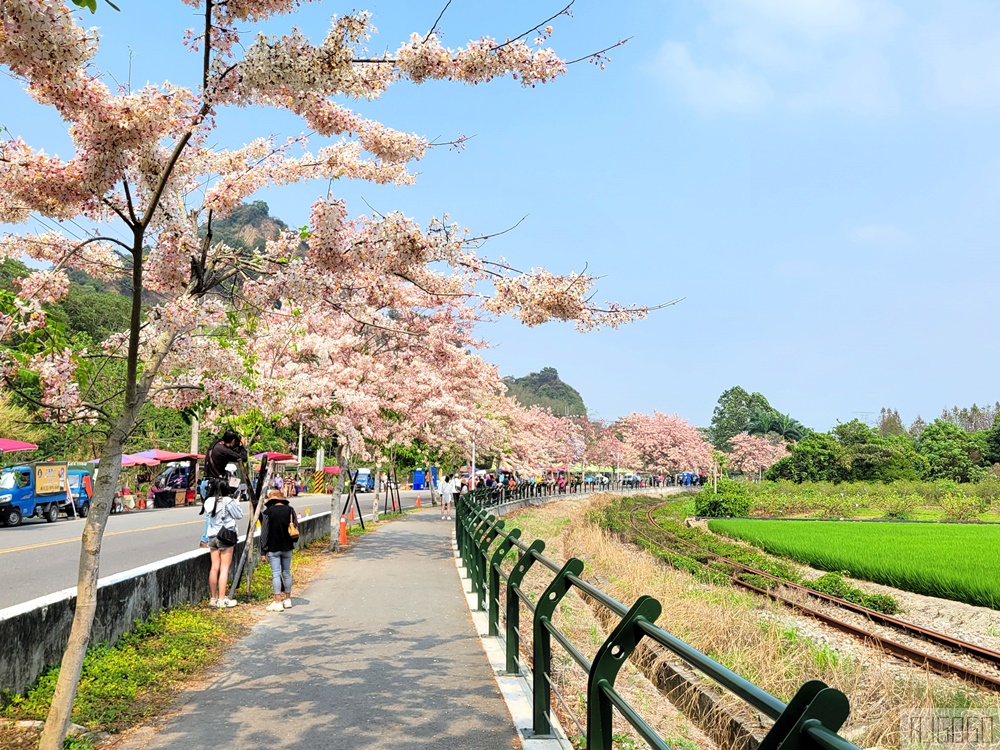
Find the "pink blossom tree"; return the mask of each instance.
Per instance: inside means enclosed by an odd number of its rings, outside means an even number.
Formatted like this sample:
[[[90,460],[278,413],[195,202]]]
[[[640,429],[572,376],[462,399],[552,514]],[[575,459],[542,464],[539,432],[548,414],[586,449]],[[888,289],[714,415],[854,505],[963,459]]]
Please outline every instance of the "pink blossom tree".
[[[586,274],[556,275],[539,268],[522,274],[503,261],[488,261],[475,251],[480,241],[444,217],[422,226],[399,213],[349,218],[345,202],[327,193],[314,202],[307,234],[287,233],[248,253],[214,240],[211,223],[260,189],[314,180],[357,179],[404,186],[415,180],[409,167],[433,146],[421,136],[397,131],[353,111],[337,100],[372,100],[398,81],[452,80],[476,85],[507,75],[530,87],[564,74],[567,66],[542,42],[552,30],[543,24],[503,43],[486,37],[457,49],[444,48],[435,30],[413,36],[390,54],[371,58],[363,49],[373,30],[364,11],[336,18],[321,43],[313,43],[299,30],[280,37],[252,36],[254,25],[295,10],[303,0],[181,0],[201,13],[201,29],[189,31],[186,43],[197,55],[199,86],[193,89],[166,83],[112,91],[94,60],[99,39],[62,0],[6,0],[0,7],[0,64],[41,108],[52,109],[68,125],[75,152],[68,159],[47,154],[17,136],[0,141],[0,223],[21,224],[34,215],[57,221],[85,221],[97,229],[82,241],[54,231],[41,235],[13,233],[0,238],[0,257],[28,256],[51,265],[23,281],[15,306],[0,317],[0,335],[38,331],[45,325],[41,304],[65,294],[68,268],[129,284],[131,305],[129,329],[105,342],[103,352],[76,352],[63,348],[21,353],[0,363],[0,374],[10,388],[19,387],[21,369],[38,374],[39,404],[52,419],[87,419],[103,423],[106,434],[92,508],[83,532],[76,613],[41,745],[46,750],[61,748],[95,612],[101,542],[119,473],[122,444],[135,426],[138,409],[152,397],[183,407],[208,397],[220,412],[259,407],[259,383],[299,379],[296,397],[268,407],[291,415],[332,398],[335,413],[350,413],[356,430],[381,402],[363,389],[364,347],[357,340],[400,300],[434,311],[458,296],[476,301],[481,315],[508,314],[531,326],[553,319],[572,320],[583,330],[622,323],[647,311],[615,304],[592,306],[594,277]],[[278,357],[270,374],[256,374],[258,347],[253,338],[265,312],[283,300],[292,311],[311,298],[324,304],[308,314],[337,313],[339,328],[323,337],[355,339],[335,348],[342,363],[325,383],[303,383],[306,371],[288,372]],[[272,107],[300,116],[312,135],[280,141],[263,136],[237,149],[220,149],[217,115],[225,107]],[[124,375],[115,394],[100,402],[91,397],[101,368],[80,366],[96,356],[123,361]],[[126,241],[109,229],[117,222]]]
[[[769,437],[741,433],[730,439],[731,450],[728,454],[728,466],[746,475],[758,475],[769,468],[780,459],[790,455],[784,441],[775,436]]]
[[[694,470],[708,470],[712,464],[712,448],[700,431],[676,415],[668,415],[655,411],[651,416],[635,412],[621,419],[619,423],[624,443],[635,452],[643,468],[649,471],[671,473]]]

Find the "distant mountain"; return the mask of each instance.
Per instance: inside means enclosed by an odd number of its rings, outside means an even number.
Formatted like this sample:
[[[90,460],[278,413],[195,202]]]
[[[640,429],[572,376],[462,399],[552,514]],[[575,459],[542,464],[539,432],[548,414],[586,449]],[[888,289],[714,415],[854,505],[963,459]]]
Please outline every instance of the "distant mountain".
[[[504,381],[509,393],[523,406],[537,405],[549,409],[556,415],[585,416],[587,412],[584,402],[578,391],[561,380],[555,368],[545,367],[540,372],[532,373],[520,378],[506,377]]]
[[[212,223],[213,243],[222,241],[231,247],[250,252],[256,249],[261,249],[268,239],[276,239],[281,232],[289,230],[287,224],[269,214],[269,205],[263,201],[256,201],[236,206],[226,218],[214,219]]]

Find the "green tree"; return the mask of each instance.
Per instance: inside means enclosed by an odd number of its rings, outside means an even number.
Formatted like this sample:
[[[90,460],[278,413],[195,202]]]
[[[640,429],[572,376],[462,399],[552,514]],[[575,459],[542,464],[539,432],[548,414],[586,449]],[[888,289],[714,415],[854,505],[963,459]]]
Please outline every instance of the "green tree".
[[[987,464],[990,465],[1000,464],[1000,413],[995,418],[991,429],[986,432],[984,438],[986,446],[986,453],[984,457]]]
[[[880,415],[877,429],[884,438],[893,435],[905,435],[907,431],[897,410],[884,407],[880,411]]]
[[[798,482],[811,481],[827,481],[838,482],[843,480],[845,474],[844,465],[844,449],[840,443],[829,434],[813,432],[807,435],[792,448],[791,455],[780,460],[769,469],[765,477],[772,480],[786,479]]]
[[[876,481],[917,480],[926,472],[927,462],[915,449],[911,440],[906,434],[884,437],[877,428],[872,428],[857,419],[844,424],[839,424],[830,432],[843,448],[841,457],[842,477],[845,481]]]
[[[740,386],[734,386],[722,393],[713,412],[710,428],[710,440],[717,449],[724,451],[730,451],[729,439],[740,433],[747,431],[752,415],[758,412],[775,413],[765,397],[756,391],[752,395]]]
[[[960,482],[976,481],[985,475],[984,464],[988,449],[988,440],[984,438],[984,433],[971,434],[956,425],[938,419],[924,429],[917,443],[917,449],[928,461],[928,477],[934,479],[948,479]]]

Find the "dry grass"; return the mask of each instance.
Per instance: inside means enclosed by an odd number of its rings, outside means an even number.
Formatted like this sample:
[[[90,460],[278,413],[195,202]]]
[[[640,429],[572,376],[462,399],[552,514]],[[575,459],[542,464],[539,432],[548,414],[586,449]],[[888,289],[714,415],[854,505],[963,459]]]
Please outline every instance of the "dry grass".
[[[561,561],[574,556],[586,562],[585,577],[599,585],[605,592],[629,606],[640,595],[649,594],[664,604],[659,626],[786,702],[805,681],[818,678],[848,695],[853,712],[844,732],[861,746],[898,746],[900,714],[904,709],[938,707],[1000,707],[1000,698],[960,682],[937,677],[913,668],[903,667],[877,650],[855,643],[847,654],[816,642],[797,627],[786,611],[747,592],[701,583],[688,574],[670,569],[644,552],[614,538],[586,519],[586,511],[609,501],[607,496],[554,503],[520,513],[512,524],[523,528],[525,540],[537,537],[547,540],[547,556]],[[571,629],[571,641],[591,657],[604,633],[598,620],[578,598],[568,596],[557,614],[556,626]],[[679,736],[705,746],[692,732],[684,733],[684,718],[675,711],[664,713],[652,695],[648,699],[656,717],[663,717],[666,736]],[[538,571],[532,577],[531,591],[541,591],[551,574]],[[655,678],[659,667],[651,654],[643,656],[648,673]],[[733,698],[724,700],[746,716],[754,716]],[[644,692],[635,704],[644,715]],[[567,671],[561,663],[558,670],[560,681]],[[558,532],[558,538],[545,530]]]

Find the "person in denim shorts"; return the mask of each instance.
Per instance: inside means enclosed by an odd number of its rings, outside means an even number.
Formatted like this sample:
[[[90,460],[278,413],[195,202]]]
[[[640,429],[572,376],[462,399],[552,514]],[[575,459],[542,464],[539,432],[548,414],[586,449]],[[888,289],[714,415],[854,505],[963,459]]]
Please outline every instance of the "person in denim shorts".
[[[292,554],[295,544],[287,531],[290,524],[298,526],[296,513],[281,490],[274,489],[269,492],[265,502],[265,509],[261,515],[261,560],[269,562],[272,572],[272,585],[274,601],[265,608],[269,611],[281,611],[292,607],[291,595],[292,581],[290,569]]]

